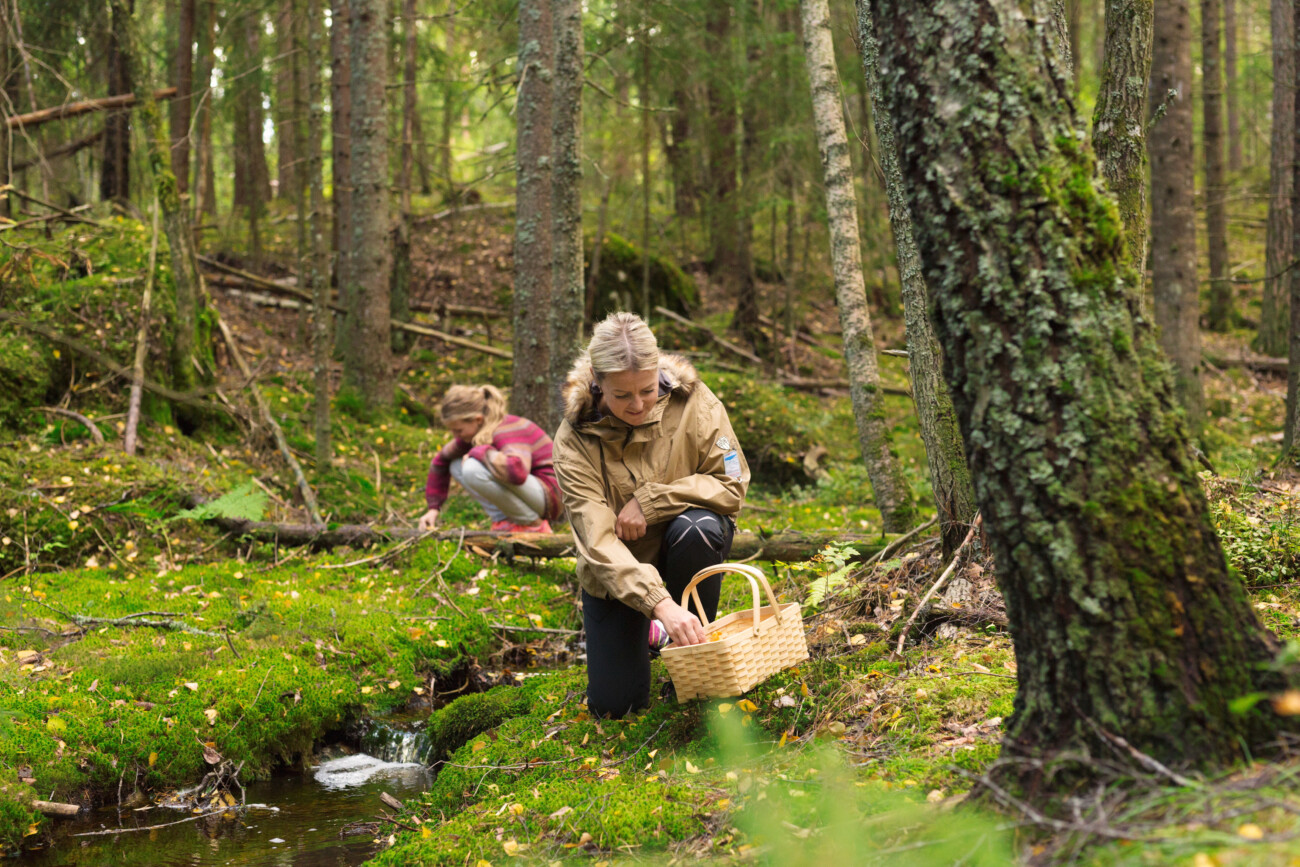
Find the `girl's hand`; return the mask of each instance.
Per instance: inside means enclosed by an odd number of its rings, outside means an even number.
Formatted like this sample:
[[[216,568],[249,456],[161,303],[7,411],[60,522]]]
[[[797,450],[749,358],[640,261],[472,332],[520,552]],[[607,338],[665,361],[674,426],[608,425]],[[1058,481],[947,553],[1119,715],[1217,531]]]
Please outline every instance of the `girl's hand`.
[[[439,509],[430,509],[419,519],[418,528],[424,532],[432,531],[436,526],[439,515]]]
[[[616,520],[616,536],[625,541],[635,541],[646,535],[647,527],[643,512],[637,499],[633,498],[620,510]]]
[[[673,645],[684,646],[703,643],[706,637],[701,622],[698,618],[669,598],[663,600],[655,606],[653,613],[656,619],[660,620],[672,640]]]

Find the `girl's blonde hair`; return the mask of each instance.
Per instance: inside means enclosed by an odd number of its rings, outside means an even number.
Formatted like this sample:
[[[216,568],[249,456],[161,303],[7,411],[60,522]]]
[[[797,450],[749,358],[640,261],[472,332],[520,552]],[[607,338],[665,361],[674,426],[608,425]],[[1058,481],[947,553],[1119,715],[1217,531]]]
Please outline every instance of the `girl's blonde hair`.
[[[501,391],[492,385],[473,386],[463,385],[454,385],[447,390],[440,404],[439,413],[444,424],[450,422],[482,415],[485,421],[473,439],[473,445],[482,445],[491,443],[496,430],[506,415],[506,400]]]
[[[617,312],[611,314],[595,326],[586,353],[592,371],[597,379],[613,373],[657,369],[659,365],[659,352],[656,338],[646,323],[638,315],[628,312]]]

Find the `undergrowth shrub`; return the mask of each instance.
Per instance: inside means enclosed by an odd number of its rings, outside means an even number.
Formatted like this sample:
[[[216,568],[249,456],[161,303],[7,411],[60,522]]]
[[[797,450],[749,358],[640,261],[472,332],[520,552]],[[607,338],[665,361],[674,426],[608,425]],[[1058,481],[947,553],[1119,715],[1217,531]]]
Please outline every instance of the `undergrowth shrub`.
[[[1237,570],[1246,584],[1252,586],[1290,582],[1300,578],[1300,521],[1292,511],[1282,508],[1270,508],[1258,513],[1244,511],[1229,499],[1212,501],[1211,513],[1229,564]]]

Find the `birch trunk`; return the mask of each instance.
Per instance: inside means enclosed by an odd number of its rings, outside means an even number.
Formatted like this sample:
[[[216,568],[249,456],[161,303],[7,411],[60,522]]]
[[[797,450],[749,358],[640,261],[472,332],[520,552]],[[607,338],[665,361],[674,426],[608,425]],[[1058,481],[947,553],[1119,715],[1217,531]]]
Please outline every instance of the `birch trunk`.
[[[386,94],[387,74],[386,3],[382,0],[349,0],[351,15],[350,89],[351,109],[350,129],[352,206],[351,271],[347,302],[348,338],[344,348],[344,381],[357,392],[368,409],[375,410],[391,405],[393,388],[389,322],[391,265]]]
[[[915,516],[914,500],[895,453],[885,416],[873,335],[862,270],[856,203],[839,82],[830,27],[828,0],[801,0],[804,48],[811,91],[816,132],[823,167],[835,286],[849,376],[851,398],[863,457],[885,532],[901,532],[910,526]]]
[[[1294,29],[1293,0],[1270,0],[1273,78],[1269,186],[1265,257],[1265,273],[1258,343],[1259,351],[1270,356],[1284,355],[1288,346],[1290,265],[1292,256],[1292,183],[1295,130],[1295,88],[1290,84],[1295,78],[1296,60]]]
[[[1221,40],[1222,32],[1222,0],[1201,0],[1202,45],[1203,139],[1205,153],[1206,215],[1210,270],[1210,302],[1206,327],[1215,332],[1227,331],[1234,319],[1232,288],[1229,278],[1226,197],[1226,168],[1223,135],[1223,81]]]
[[[1147,115],[1147,87],[1152,59],[1153,0],[1106,0],[1105,47],[1101,79],[1093,121],[1093,141],[1100,169],[1116,199],[1124,231],[1128,262],[1139,281],[1145,273],[1148,229],[1147,198],[1147,145],[1145,131]]]
[[[897,137],[893,119],[884,107],[880,84],[879,63],[880,49],[871,20],[871,5],[865,0],[857,0],[858,26],[862,50],[864,75],[875,108],[872,113],[878,144],[877,155],[884,174],[904,308],[908,360],[912,390],[940,524],[945,554],[950,556],[960,544],[977,511],[963,441],[952,400],[942,374],[943,357],[928,313],[929,299],[900,170]]]
[[[552,134],[553,162],[551,185],[553,260],[552,265],[552,301],[548,329],[550,333],[549,382],[563,382],[580,347],[584,314],[582,214],[582,131],[583,127],[582,100],[584,73],[582,6],[580,0],[555,0],[553,21],[556,46]],[[561,420],[559,389],[553,389],[549,431],[555,429]]]
[[[1093,156],[1077,136],[1069,83],[1056,64],[1040,1],[1025,10],[1021,0],[875,0],[886,106],[897,124],[903,176],[947,358],[946,372],[969,448],[977,495],[994,554],[1017,657],[1019,690],[1004,733],[1003,754],[1031,760],[1012,771],[1030,791],[1078,784],[1073,772],[1050,777],[1035,760],[1061,754],[1106,755],[1111,748],[1098,729],[1121,733],[1133,747],[1163,762],[1224,765],[1297,724],[1262,705],[1242,714],[1233,708],[1243,694],[1280,691],[1288,679],[1271,666],[1279,642],[1259,624],[1241,581],[1229,573],[1192,460],[1171,377],[1133,287],[1125,284],[1121,226],[1096,180]]]
[[[515,274],[512,316],[514,330],[512,386],[509,405],[513,413],[533,420],[548,430],[555,429],[547,425],[551,414],[548,315],[552,293],[552,124],[554,59],[553,0],[521,0],[519,7],[519,56],[520,78],[516,105],[517,139]]]
[[[1154,11],[1152,65],[1149,89],[1149,107],[1153,115],[1149,124],[1148,151],[1151,167],[1152,213],[1150,242],[1153,278],[1154,314],[1161,346],[1174,366],[1176,388],[1194,431],[1200,429],[1203,417],[1195,215],[1193,207],[1193,134],[1190,0],[1169,0],[1158,5]]]

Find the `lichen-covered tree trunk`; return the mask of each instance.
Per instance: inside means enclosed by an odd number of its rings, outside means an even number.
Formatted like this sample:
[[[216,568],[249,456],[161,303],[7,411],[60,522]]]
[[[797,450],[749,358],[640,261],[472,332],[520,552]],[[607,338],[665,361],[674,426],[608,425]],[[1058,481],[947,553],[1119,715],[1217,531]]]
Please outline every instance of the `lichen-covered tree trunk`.
[[[1116,200],[1123,225],[1128,262],[1138,276],[1144,275],[1147,251],[1147,147],[1145,131],[1147,116],[1147,87],[1152,57],[1153,0],[1106,0],[1105,47],[1101,78],[1093,120],[1093,142],[1100,169]]]
[[[351,15],[350,27],[351,119],[350,129],[352,208],[352,246],[350,284],[347,301],[348,337],[344,347],[344,381],[358,393],[369,409],[390,406],[393,394],[390,336],[390,270],[387,117],[386,105],[387,63],[386,0],[349,0]]]
[[[1221,332],[1229,328],[1233,318],[1232,289],[1228,273],[1229,265],[1226,200],[1227,189],[1223,129],[1223,78],[1221,40],[1222,32],[1222,0],[1201,0],[1203,137],[1206,185],[1206,216],[1210,271],[1209,308],[1206,321],[1209,330]]]
[[[1239,172],[1243,164],[1243,155],[1240,130],[1240,108],[1238,96],[1238,58],[1236,0],[1223,0],[1224,57],[1224,102],[1226,110],[1228,158],[1228,171]]]
[[[1281,462],[1300,466],[1300,275],[1293,266],[1287,272],[1290,299],[1288,352],[1289,358],[1283,447]],[[1293,194],[1300,186],[1300,162],[1293,162],[1291,209],[1292,229],[1290,256],[1295,258],[1300,249],[1300,197]],[[1300,154],[1300,110],[1293,110],[1292,127],[1292,154]],[[1290,84],[1300,91],[1300,57],[1296,57]],[[1300,2],[1293,5],[1293,32],[1300,33]],[[1275,86],[1281,84],[1275,77]]]
[[[1149,109],[1152,114],[1148,134],[1152,194],[1150,246],[1153,278],[1154,314],[1162,347],[1174,366],[1176,388],[1193,429],[1198,431],[1203,421],[1202,367],[1199,316],[1195,214],[1193,207],[1194,171],[1190,0],[1163,0],[1154,10],[1152,64],[1149,87]]]
[[[415,0],[402,0],[403,48],[403,103],[398,183],[399,212],[393,231],[393,260],[390,296],[391,316],[394,321],[410,321],[410,291],[412,276],[411,253],[412,187],[414,181],[414,131],[418,110],[416,76],[418,63],[416,5]],[[391,345],[394,352],[405,352],[409,345],[411,335],[399,329],[391,329]]]
[[[330,54],[331,74],[330,78],[332,205],[332,239],[334,283],[339,295],[339,304],[346,309],[349,303],[348,296],[352,282],[352,253],[353,219],[350,133],[351,127],[351,84],[350,31],[351,9],[349,0],[331,0]],[[335,345],[337,354],[343,355],[350,340],[350,319],[345,316],[336,324]]]
[[[811,92],[816,133],[822,160],[835,287],[849,377],[851,397],[863,458],[885,532],[902,532],[909,527],[915,515],[914,501],[897,457],[885,417],[871,321],[862,269],[856,200],[827,0],[801,0],[803,42]]]
[[[977,511],[963,442],[951,396],[942,376],[942,353],[929,317],[929,296],[915,242],[910,209],[906,200],[897,152],[897,135],[892,117],[883,107],[879,73],[879,50],[867,0],[857,0],[858,26],[865,80],[873,103],[872,118],[878,144],[876,154],[884,175],[904,308],[908,362],[914,402],[925,448],[933,493],[936,504],[945,554],[950,556],[960,544]]]
[[[1096,181],[1093,156],[1077,135],[1069,83],[1057,63],[1042,4],[1010,0],[873,0],[884,92],[898,131],[902,171],[947,362],[945,369],[966,439],[976,492],[992,545],[1016,651],[1019,688],[1004,740],[1004,754],[1040,758],[1063,752],[1109,754],[1099,727],[1164,762],[1210,764],[1239,760],[1243,747],[1273,740],[1283,722],[1264,704],[1242,714],[1232,708],[1236,698],[1283,688],[1284,676],[1268,668],[1278,644],[1256,619],[1242,583],[1228,571],[1188,449],[1188,436],[1170,374],[1125,267],[1122,232],[1114,206]],[[1046,787],[1062,782],[1029,762],[1018,773]]]
[[[196,0],[180,0],[178,7],[174,80],[177,92],[170,105],[171,163],[179,193],[184,194],[188,189],[190,141],[189,134],[191,122],[194,60],[194,30],[196,10]]]
[[[555,0],[553,14],[556,51],[552,138],[553,153],[552,184],[552,298],[549,327],[550,335],[549,378],[552,383],[563,382],[579,349],[584,315],[584,302],[582,222],[582,120],[583,62],[582,5],[580,0]],[[553,389],[549,430],[555,430],[561,418],[559,389]]]
[[[314,451],[318,473],[328,470],[332,456],[330,399],[331,395],[330,371],[332,314],[330,310],[329,249],[325,233],[325,211],[323,165],[323,149],[324,103],[321,70],[323,44],[321,0],[307,0],[306,67],[309,112],[305,168],[310,186],[309,269],[307,273],[313,301],[312,314],[312,342],[314,409],[313,417]]]
[[[1265,256],[1265,273],[1258,339],[1258,349],[1269,356],[1279,356],[1288,351],[1289,299],[1292,224],[1291,205],[1295,124],[1295,88],[1289,85],[1295,78],[1296,51],[1294,41],[1294,0],[1271,0],[1270,7],[1273,76],[1268,205]]]
[[[549,386],[549,313],[552,291],[552,129],[554,54],[552,0],[521,0],[519,7],[519,58],[520,80],[516,104],[517,138],[515,274],[512,319],[514,328],[511,412],[534,420],[548,430],[552,403]]]

